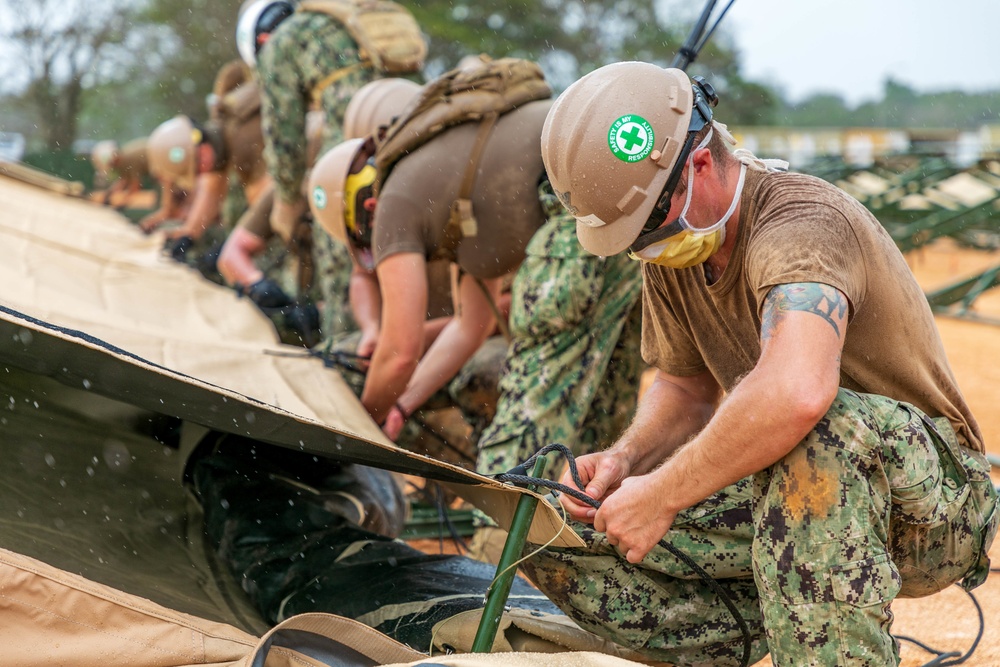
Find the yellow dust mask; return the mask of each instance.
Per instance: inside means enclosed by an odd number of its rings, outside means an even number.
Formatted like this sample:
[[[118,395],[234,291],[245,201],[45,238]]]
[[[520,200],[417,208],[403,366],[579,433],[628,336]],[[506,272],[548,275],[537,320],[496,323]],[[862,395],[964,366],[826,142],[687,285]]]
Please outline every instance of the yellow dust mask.
[[[721,248],[725,240],[726,224],[736,209],[744,185],[747,166],[743,163],[733,198],[727,211],[720,220],[706,228],[694,228],[686,218],[692,200],[694,176],[694,168],[689,163],[688,170],[687,194],[684,206],[677,220],[671,226],[678,226],[678,231],[665,239],[651,244],[639,250],[630,251],[629,256],[633,259],[676,269],[688,268],[704,262]],[[711,130],[695,150],[702,148],[707,145],[712,135]]]

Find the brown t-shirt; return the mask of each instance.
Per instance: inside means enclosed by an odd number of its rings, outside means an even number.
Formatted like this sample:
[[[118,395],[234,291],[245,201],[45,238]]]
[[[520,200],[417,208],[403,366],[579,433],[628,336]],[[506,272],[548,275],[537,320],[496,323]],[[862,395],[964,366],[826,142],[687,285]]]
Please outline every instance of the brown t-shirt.
[[[211,146],[214,152],[214,162],[206,171],[217,171],[230,170],[244,188],[268,174],[263,156],[263,143],[258,88],[254,82],[246,82],[229,93],[221,106],[218,117],[205,123],[203,140]]]
[[[769,174],[748,170],[735,245],[728,266],[715,284],[707,285],[702,265],[679,271],[644,263],[642,354],[647,363],[673,375],[689,376],[708,369],[727,392],[756,365],[760,354],[761,308],[770,289],[781,284],[812,282],[825,284],[840,290],[849,300],[849,322],[842,355],[840,385],[855,391],[878,394],[913,404],[933,417],[946,416],[965,445],[983,452],[982,434],[957,385],[925,297],[892,239],[869,211],[844,192],[819,179],[801,174]]]
[[[540,149],[541,130],[551,99],[527,104],[500,117],[489,138],[481,156],[471,197],[473,214],[477,222],[477,234],[463,239],[457,248],[457,263],[466,273],[485,279],[499,277],[517,268],[523,259],[525,246],[545,219],[538,200],[537,187],[544,170]],[[373,236],[373,252],[376,265],[387,257],[397,253],[414,252],[429,258],[442,242],[452,203],[458,198],[461,184],[480,124],[471,122],[449,129],[398,162],[394,167],[381,191],[376,209]]]

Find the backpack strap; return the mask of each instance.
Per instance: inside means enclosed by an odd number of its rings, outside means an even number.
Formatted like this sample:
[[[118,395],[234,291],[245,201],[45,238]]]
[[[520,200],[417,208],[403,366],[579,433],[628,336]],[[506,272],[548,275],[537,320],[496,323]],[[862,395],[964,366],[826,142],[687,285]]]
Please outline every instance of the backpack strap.
[[[354,72],[370,66],[370,62],[360,61],[337,69],[327,75],[314,86],[311,92],[311,99],[312,103],[317,105],[321,103],[321,99],[323,94],[328,87]]]
[[[499,329],[505,340],[509,343],[513,340],[510,332],[508,320],[506,320],[482,279],[474,278],[477,284],[484,295],[495,317]]]
[[[478,232],[477,222],[473,214],[471,196],[482,154],[499,116],[497,112],[490,112],[483,116],[467,163],[457,199],[452,204],[443,239],[441,243],[431,256],[431,260],[444,259],[455,262],[457,257],[457,249],[464,238],[477,236]]]

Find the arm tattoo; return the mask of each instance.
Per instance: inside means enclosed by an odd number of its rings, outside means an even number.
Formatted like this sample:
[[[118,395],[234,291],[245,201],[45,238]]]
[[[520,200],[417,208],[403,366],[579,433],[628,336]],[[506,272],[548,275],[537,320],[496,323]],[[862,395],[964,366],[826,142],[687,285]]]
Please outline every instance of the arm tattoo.
[[[795,283],[779,285],[773,288],[768,294],[765,301],[761,331],[762,341],[771,338],[788,312],[795,311],[809,312],[821,317],[829,323],[839,339],[841,334],[837,321],[845,316],[848,308],[848,303],[845,297],[839,290],[821,283]]]

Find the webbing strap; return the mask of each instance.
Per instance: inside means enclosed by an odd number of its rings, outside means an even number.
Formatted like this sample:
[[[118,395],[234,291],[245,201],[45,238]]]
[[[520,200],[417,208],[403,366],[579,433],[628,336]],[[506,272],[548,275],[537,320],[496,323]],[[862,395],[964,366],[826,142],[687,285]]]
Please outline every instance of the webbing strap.
[[[454,262],[457,256],[456,251],[463,238],[477,235],[477,224],[472,210],[471,197],[478,169],[478,165],[491,133],[499,116],[496,111],[485,114],[480,122],[479,128],[469,156],[457,198],[452,204],[448,221],[446,225],[442,241],[431,255],[431,260],[444,259]]]
[[[370,62],[366,60],[362,60],[352,64],[335,70],[319,81],[313,88],[311,92],[311,96],[313,104],[320,104],[322,95],[329,86],[333,84],[352,73],[365,67],[370,66]]]

